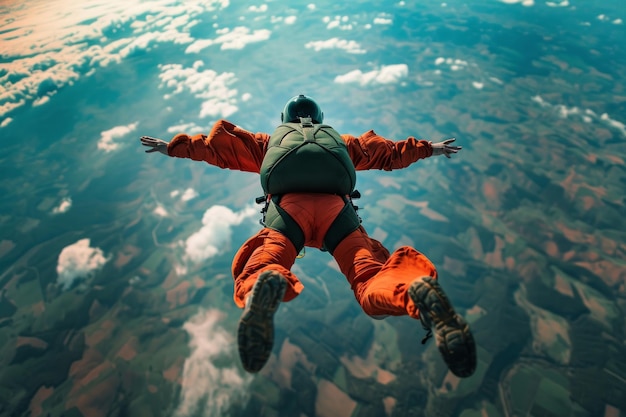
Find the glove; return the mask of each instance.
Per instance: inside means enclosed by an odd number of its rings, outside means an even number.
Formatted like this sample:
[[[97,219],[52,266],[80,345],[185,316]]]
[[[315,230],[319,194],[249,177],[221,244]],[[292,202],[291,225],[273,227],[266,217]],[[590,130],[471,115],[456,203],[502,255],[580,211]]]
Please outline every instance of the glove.
[[[147,136],[143,136],[140,138],[141,144],[148,147],[151,149],[146,150],[145,153],[159,152],[165,155],[168,155],[167,148],[168,142],[164,141],[160,139]]]
[[[448,145],[456,140],[455,138],[451,138],[444,141],[435,143],[431,143],[433,150],[432,156],[444,155],[448,158],[450,158],[450,155],[456,153],[463,148],[459,146]]]

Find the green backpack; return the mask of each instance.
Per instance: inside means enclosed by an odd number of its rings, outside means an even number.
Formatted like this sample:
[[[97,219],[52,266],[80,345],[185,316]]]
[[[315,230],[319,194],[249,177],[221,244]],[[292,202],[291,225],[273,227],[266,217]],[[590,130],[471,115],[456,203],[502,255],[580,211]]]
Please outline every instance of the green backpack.
[[[348,153],[347,146],[336,130],[326,125],[312,123],[310,118],[301,118],[301,123],[287,123],[279,126],[271,136],[268,144],[268,148],[260,169],[261,181],[265,196],[256,199],[257,203],[265,202],[261,223],[266,227],[279,231],[288,237],[299,253],[304,248],[305,237],[299,225],[280,205],[281,194],[299,192],[338,194],[342,196],[345,203],[344,207],[330,226],[320,249],[332,253],[338,244],[349,234],[359,227],[361,221],[356,212],[357,207],[352,204],[352,199],[361,194],[354,190],[356,180],[356,171]]]
[[[265,193],[273,195],[297,192],[306,192],[348,195],[353,191],[356,183],[356,172],[345,143],[338,132],[330,126],[321,124],[313,124],[310,118],[302,118],[300,123],[286,123],[279,126],[270,137],[266,154],[262,162],[260,173],[262,187]]]

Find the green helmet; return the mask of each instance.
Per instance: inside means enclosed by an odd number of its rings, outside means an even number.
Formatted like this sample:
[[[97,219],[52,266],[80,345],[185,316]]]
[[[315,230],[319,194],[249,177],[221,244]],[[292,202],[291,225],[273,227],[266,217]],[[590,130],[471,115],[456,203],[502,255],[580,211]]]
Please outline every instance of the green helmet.
[[[323,121],[323,113],[317,103],[311,98],[301,94],[292,98],[287,102],[281,115],[281,122],[288,123],[300,122],[300,118],[309,117],[311,118],[313,123],[321,124]]]

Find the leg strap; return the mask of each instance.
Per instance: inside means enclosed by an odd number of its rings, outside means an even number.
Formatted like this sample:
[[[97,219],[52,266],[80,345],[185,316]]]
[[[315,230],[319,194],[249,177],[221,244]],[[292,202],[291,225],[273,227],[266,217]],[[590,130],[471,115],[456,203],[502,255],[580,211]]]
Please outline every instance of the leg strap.
[[[304,234],[302,230],[295,220],[283,209],[279,205],[280,195],[272,196],[265,213],[264,222],[265,227],[281,232],[292,242],[296,249],[297,254],[303,249],[305,241]]]
[[[341,241],[352,232],[359,228],[361,221],[352,203],[346,197],[345,201],[345,205],[333,222],[330,227],[324,238],[322,250],[327,251],[332,254]]]

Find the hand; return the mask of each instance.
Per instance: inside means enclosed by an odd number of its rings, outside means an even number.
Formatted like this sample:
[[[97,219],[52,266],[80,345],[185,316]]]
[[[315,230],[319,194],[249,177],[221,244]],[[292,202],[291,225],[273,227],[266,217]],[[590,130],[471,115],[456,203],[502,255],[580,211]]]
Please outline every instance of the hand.
[[[432,156],[444,155],[448,158],[452,157],[450,155],[456,153],[463,148],[459,146],[448,145],[456,140],[455,138],[451,138],[444,141],[436,143],[432,143],[433,152]]]
[[[160,139],[147,136],[143,136],[140,138],[141,144],[148,147],[151,149],[146,150],[145,153],[159,152],[165,155],[168,155],[167,148],[168,142],[164,141]]]

